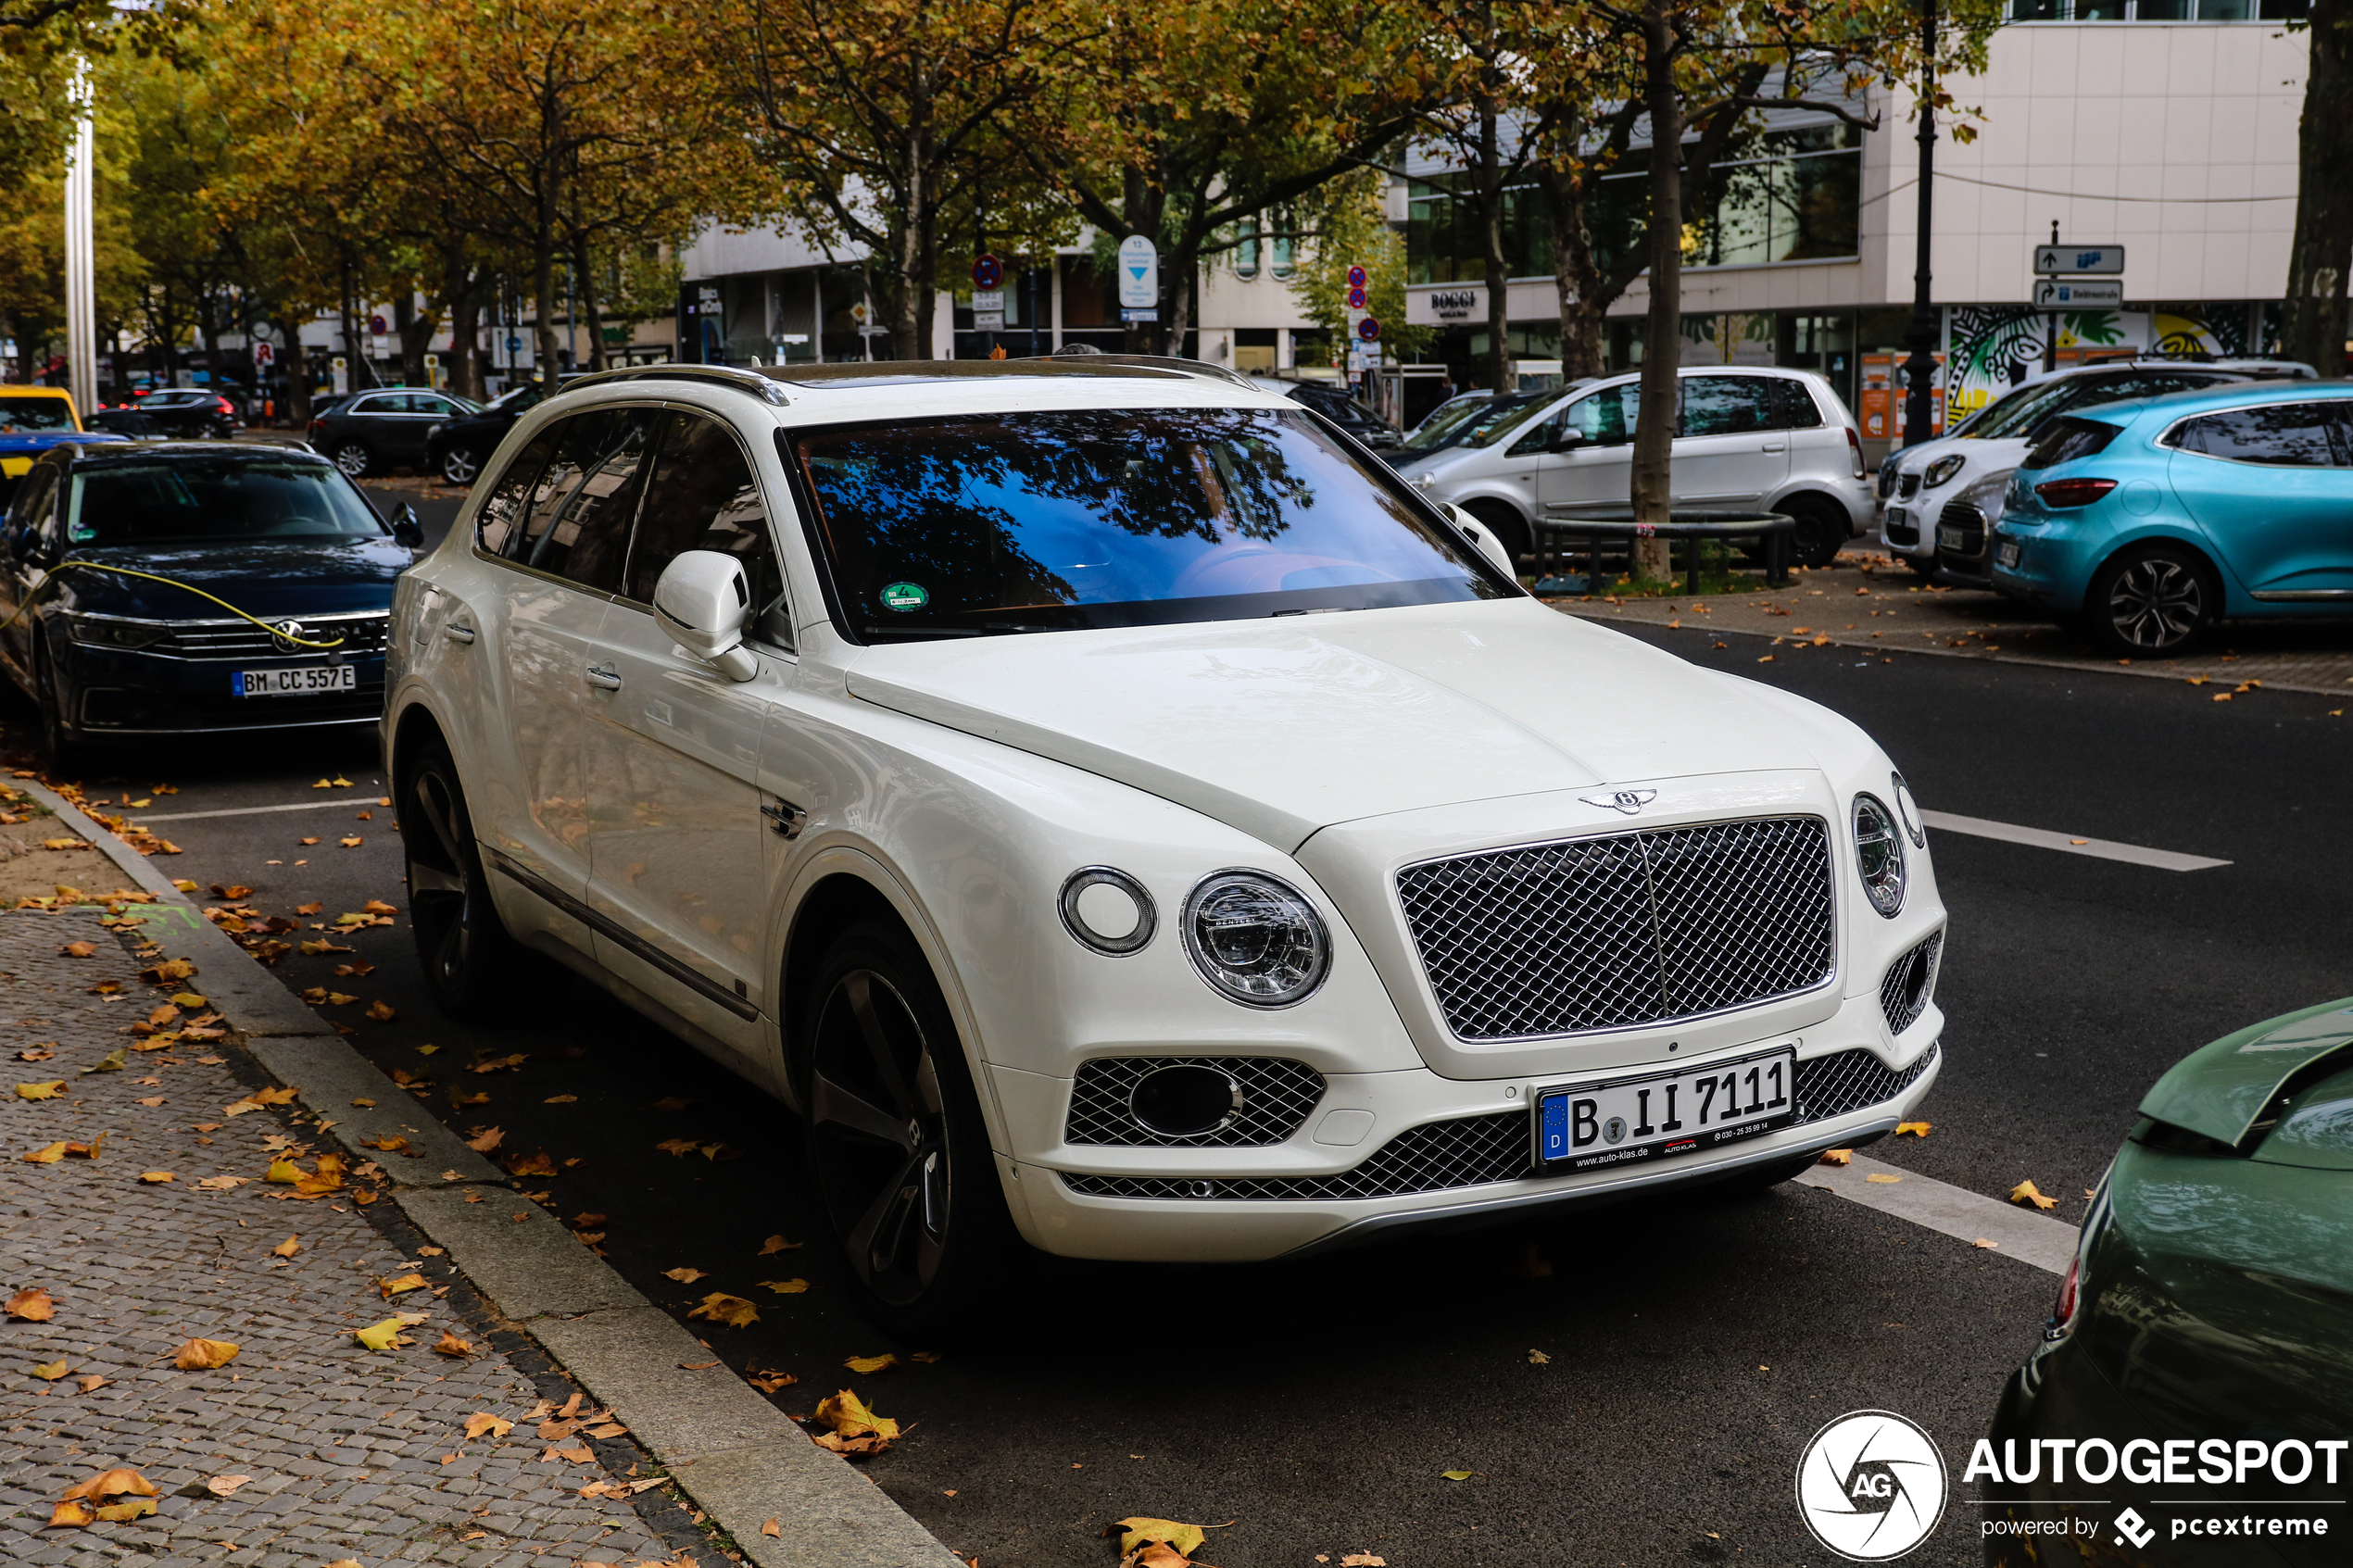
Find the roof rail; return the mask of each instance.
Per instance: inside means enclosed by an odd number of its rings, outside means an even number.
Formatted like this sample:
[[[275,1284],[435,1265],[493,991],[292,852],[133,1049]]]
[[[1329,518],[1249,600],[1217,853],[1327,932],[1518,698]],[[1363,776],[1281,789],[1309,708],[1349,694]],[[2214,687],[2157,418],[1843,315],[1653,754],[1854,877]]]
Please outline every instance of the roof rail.
[[[636,381],[663,380],[700,381],[726,385],[750,393],[774,405],[783,406],[790,402],[778,380],[759,371],[732,366],[673,362],[587,373],[560,386],[560,390]]]
[[[1091,350],[1091,346],[1081,344],[1069,345],[1050,355],[1013,357],[1029,362],[1060,360],[1067,364],[1073,359],[1088,366],[1129,366],[1173,370],[1224,381],[1252,390],[1258,390],[1256,384],[1239,371],[1196,359],[1169,356],[1111,354]],[[1068,347],[1082,347],[1089,349],[1082,356],[1074,356],[1067,353]]]

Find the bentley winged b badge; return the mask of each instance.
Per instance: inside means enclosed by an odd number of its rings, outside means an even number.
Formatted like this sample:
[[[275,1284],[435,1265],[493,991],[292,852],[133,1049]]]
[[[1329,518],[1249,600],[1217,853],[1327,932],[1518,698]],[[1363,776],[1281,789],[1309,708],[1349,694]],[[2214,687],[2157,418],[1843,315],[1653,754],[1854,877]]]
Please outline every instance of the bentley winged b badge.
[[[1584,803],[1615,809],[1629,816],[1639,814],[1647,804],[1655,799],[1657,793],[1656,789],[1619,789],[1598,791],[1581,795],[1578,798]]]

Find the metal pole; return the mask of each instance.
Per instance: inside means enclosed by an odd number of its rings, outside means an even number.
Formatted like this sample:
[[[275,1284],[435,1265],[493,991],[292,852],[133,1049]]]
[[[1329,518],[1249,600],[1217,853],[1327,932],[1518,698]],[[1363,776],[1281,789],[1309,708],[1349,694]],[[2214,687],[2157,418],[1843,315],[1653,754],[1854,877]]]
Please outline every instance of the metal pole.
[[[1918,129],[1919,164],[1917,200],[1918,235],[1913,317],[1907,335],[1906,371],[1908,383],[1904,438],[1906,446],[1931,439],[1933,424],[1931,395],[1936,373],[1934,353],[1940,336],[1938,314],[1931,298],[1932,181],[1935,137],[1934,102],[1935,91],[1936,0],[1921,0],[1920,41],[1923,53]]]
[[[69,153],[65,201],[65,234],[68,388],[78,411],[86,417],[96,406],[96,355],[93,213],[94,134],[88,63],[78,59],[69,96],[75,108],[75,129]]]

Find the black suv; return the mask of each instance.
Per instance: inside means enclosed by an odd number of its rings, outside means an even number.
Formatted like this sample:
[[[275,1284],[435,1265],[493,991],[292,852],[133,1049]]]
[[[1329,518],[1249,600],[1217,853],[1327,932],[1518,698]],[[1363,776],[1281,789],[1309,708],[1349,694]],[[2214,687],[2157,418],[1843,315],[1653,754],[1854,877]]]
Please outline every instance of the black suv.
[[[424,466],[438,472],[447,484],[469,487],[515,420],[545,397],[539,383],[525,382],[475,412],[437,424],[428,433]]]
[[[470,401],[425,388],[402,387],[364,391],[312,417],[308,429],[308,440],[354,480],[396,465],[415,464],[427,458],[430,433],[445,421],[474,414],[478,408]]]

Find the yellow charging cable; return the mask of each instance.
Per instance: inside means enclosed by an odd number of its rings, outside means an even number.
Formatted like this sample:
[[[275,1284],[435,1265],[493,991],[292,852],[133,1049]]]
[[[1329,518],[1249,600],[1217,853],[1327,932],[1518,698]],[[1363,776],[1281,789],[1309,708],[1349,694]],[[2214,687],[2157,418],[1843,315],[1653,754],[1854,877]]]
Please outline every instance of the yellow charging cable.
[[[20,607],[0,623],[0,631],[4,631],[35,604],[42,591],[65,570],[78,567],[156,582],[184,590],[229,610],[231,613],[299,646],[324,650],[341,646],[347,639],[341,637],[329,641],[316,641],[292,635],[207,591],[173,579],[111,564],[69,558],[51,570]]]

